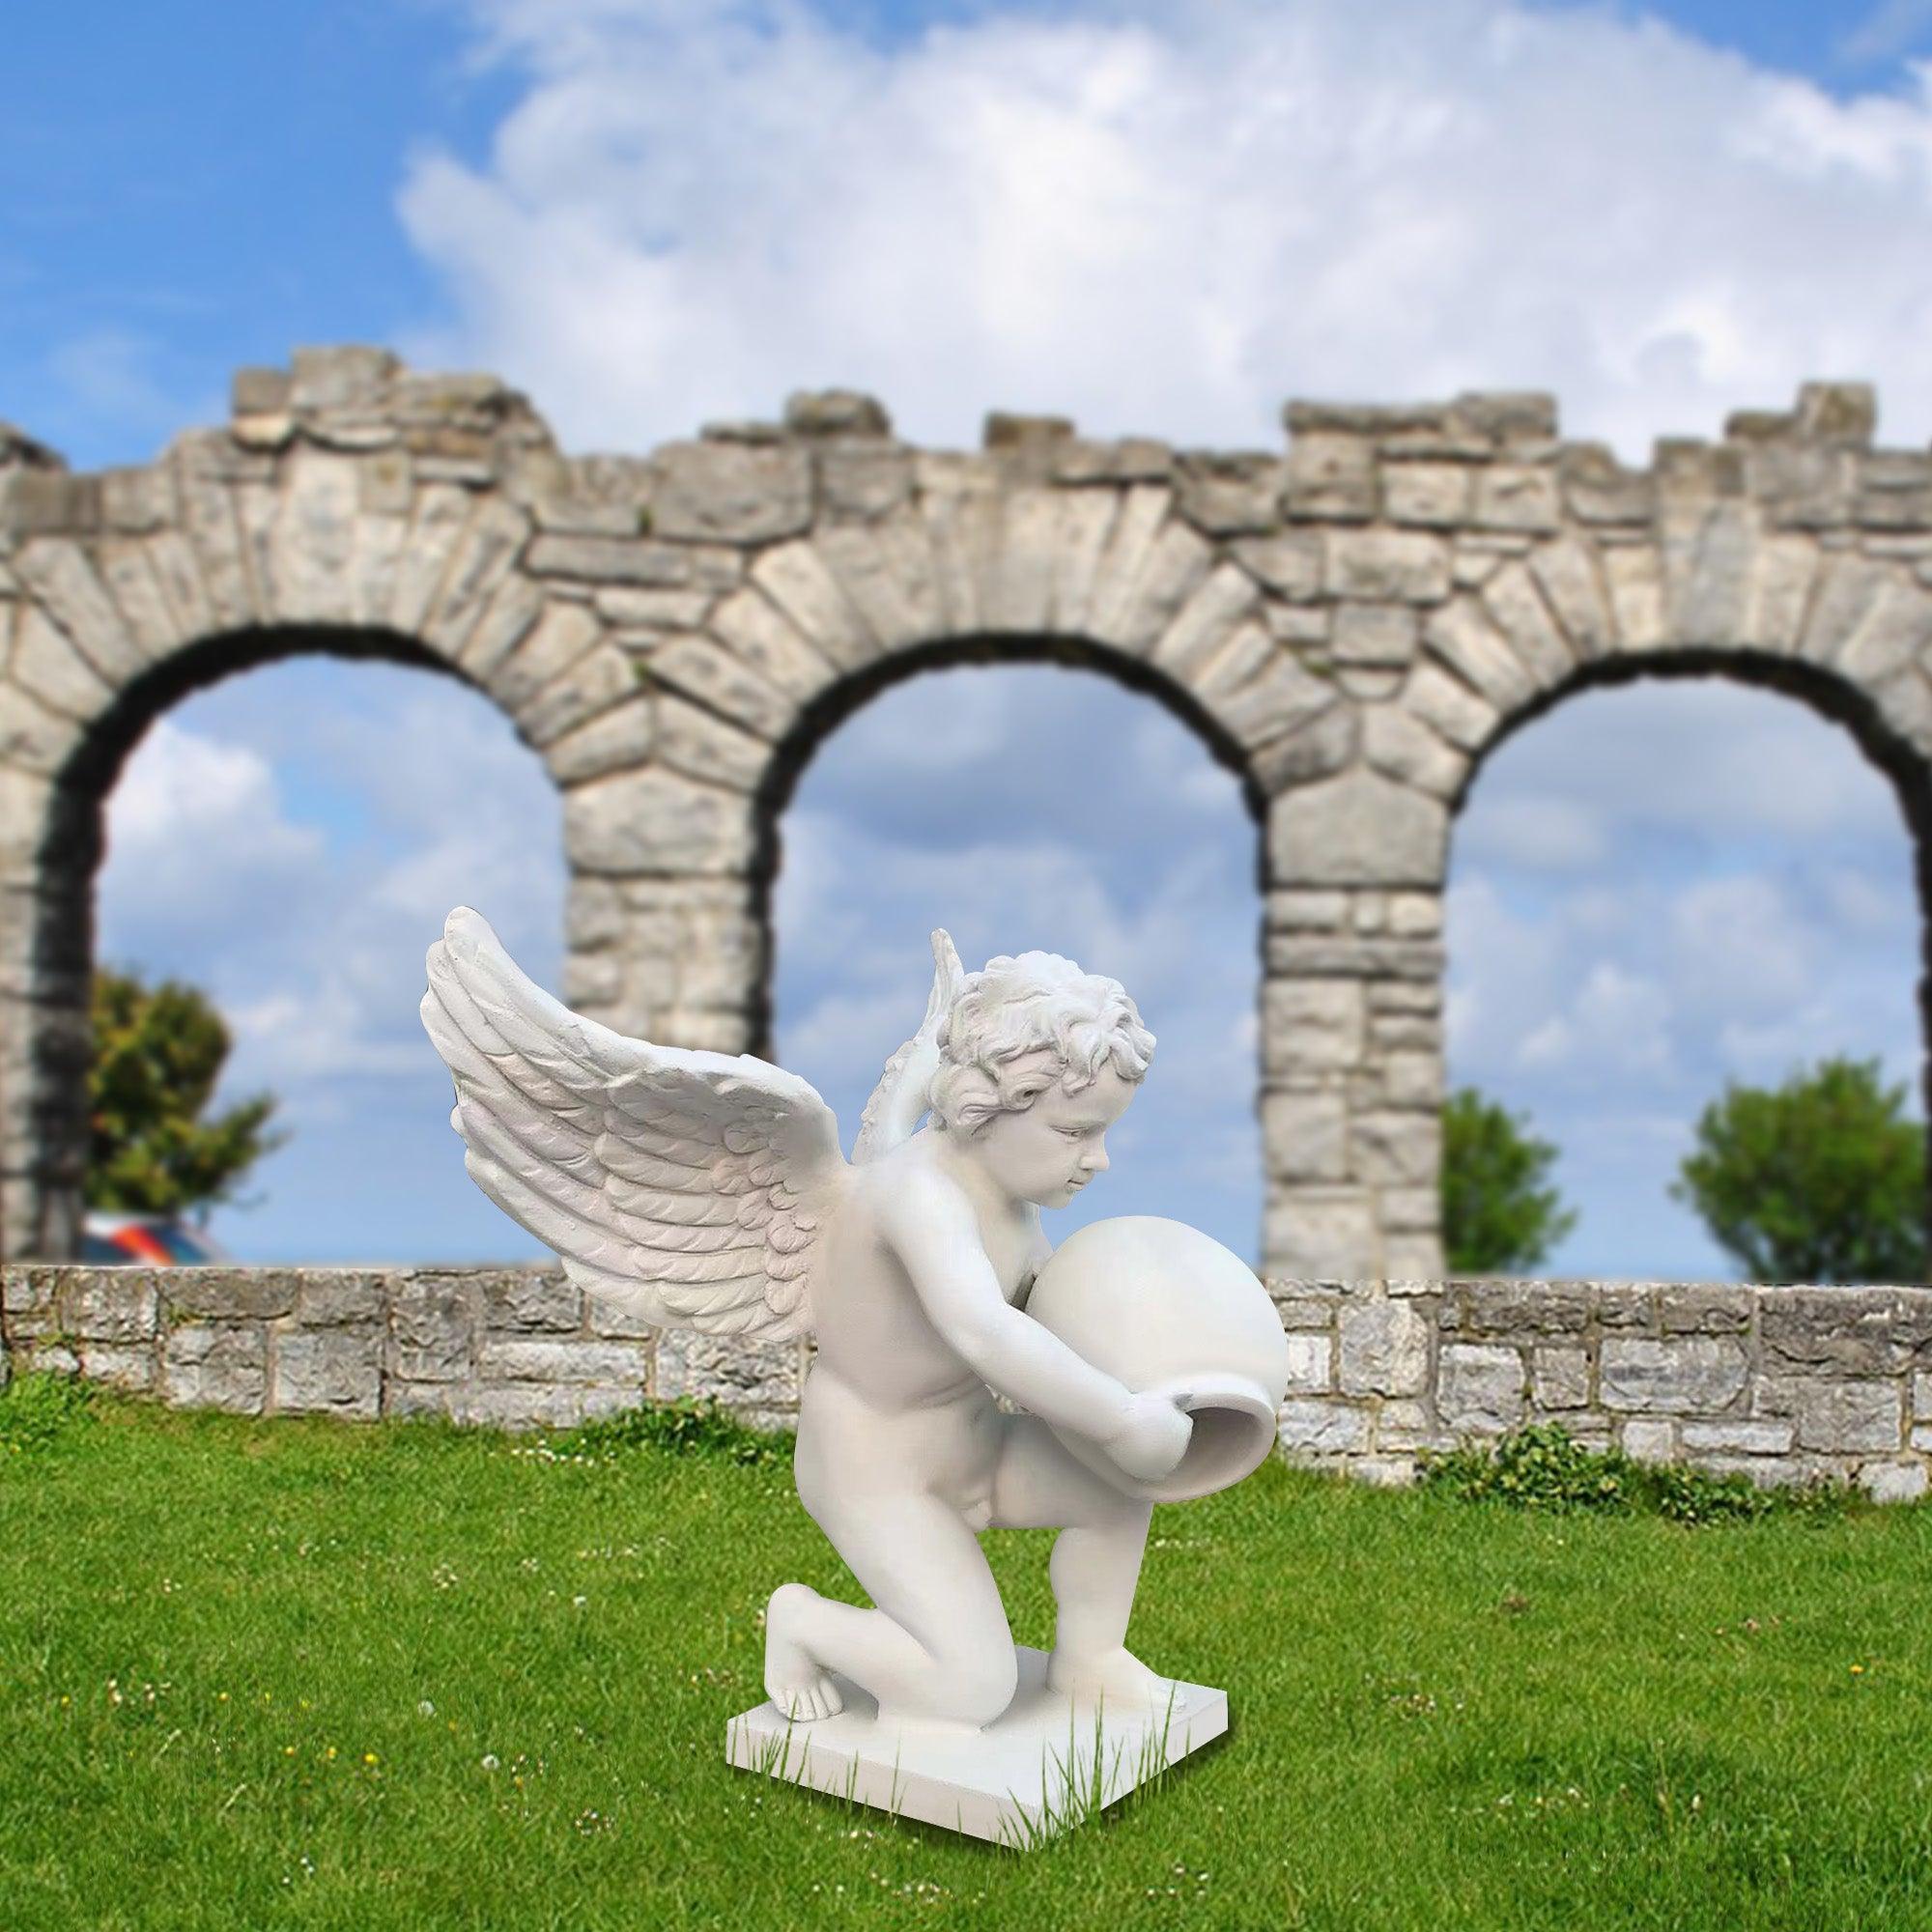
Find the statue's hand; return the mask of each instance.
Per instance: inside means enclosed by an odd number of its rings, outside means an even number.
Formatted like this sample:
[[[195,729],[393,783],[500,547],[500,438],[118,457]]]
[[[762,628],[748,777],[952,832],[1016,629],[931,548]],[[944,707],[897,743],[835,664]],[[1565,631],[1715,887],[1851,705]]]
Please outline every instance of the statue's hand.
[[[1193,1419],[1165,1396],[1148,1393],[1131,1393],[1124,1422],[1102,1445],[1110,1459],[1128,1475],[1142,1482],[1155,1482],[1167,1476],[1179,1465],[1191,1440]]]

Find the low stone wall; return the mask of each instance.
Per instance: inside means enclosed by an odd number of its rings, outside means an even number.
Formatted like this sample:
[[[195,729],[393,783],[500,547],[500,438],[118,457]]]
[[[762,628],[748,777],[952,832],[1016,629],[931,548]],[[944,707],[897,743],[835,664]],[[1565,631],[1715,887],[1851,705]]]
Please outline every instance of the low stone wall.
[[[1721,1284],[1476,1281],[1470,1282],[1272,1285],[1291,1341],[1292,1378],[1279,1427],[1283,1451],[1293,1461],[1334,1465],[1374,1480],[1406,1481],[1418,1451],[1493,1435],[1526,1422],[1558,1421],[1577,1439],[1651,1461],[1680,1461],[1715,1472],[1739,1471],[1767,1486],[1828,1476],[1853,1478],[1885,1501],[1925,1494],[1932,1462],[1932,1289],[1763,1287]]]
[[[430,1414],[512,1428],[570,1424],[655,1399],[712,1394],[759,1424],[785,1426],[794,1418],[805,1359],[802,1348],[712,1343],[685,1333],[665,1334],[588,1308],[558,1268],[467,1266],[367,1268],[99,1267],[24,1264],[0,1269],[0,1329],[14,1367],[51,1367],[156,1396],[176,1406],[210,1406],[253,1414],[328,1413],[355,1419]]]
[[[1418,1451],[1493,1435],[1529,1420],[1559,1420],[1579,1440],[1776,1483],[1848,1476],[1889,1501],[1925,1494],[1932,1466],[1932,1289],[1762,1288],[1729,1285],[1483,1281],[1456,1283],[1270,1283],[1290,1341],[1291,1378],[1279,1436],[1289,1459],[1380,1481],[1406,1480]],[[566,1424],[653,1399],[714,1395],[752,1421],[783,1426],[795,1415],[806,1349],[716,1344],[612,1320],[587,1305],[558,1270],[524,1267],[180,1268],[14,1265],[0,1272],[0,1330],[13,1365],[60,1368],[187,1406],[363,1418],[431,1413],[514,1428]]]

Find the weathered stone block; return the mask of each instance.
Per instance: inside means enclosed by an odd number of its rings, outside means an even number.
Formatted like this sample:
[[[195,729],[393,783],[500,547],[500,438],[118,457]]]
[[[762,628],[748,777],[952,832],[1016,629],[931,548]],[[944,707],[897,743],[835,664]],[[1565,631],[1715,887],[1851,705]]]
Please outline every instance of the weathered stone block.
[[[1460,1323],[1470,1333],[1482,1336],[1558,1336],[1582,1334],[1589,1324],[1593,1297],[1587,1285],[1573,1282],[1510,1280],[1476,1280],[1458,1287],[1452,1303]]]
[[[1541,1409],[1563,1411],[1584,1408],[1589,1404],[1589,1352],[1582,1348],[1546,1347],[1534,1349],[1531,1355],[1532,1388],[1535,1404]]]
[[[1265,794],[1274,795],[1343,770],[1355,756],[1360,743],[1359,711],[1354,704],[1338,701],[1271,742],[1251,752],[1247,766]]]
[[[1568,678],[1579,662],[1531,574],[1523,564],[1513,560],[1504,564],[1482,589],[1483,607],[1526,670],[1535,688],[1544,690]]]
[[[1584,523],[1648,525],[1655,513],[1653,479],[1648,470],[1624,469],[1605,444],[1579,443],[1567,445],[1560,454],[1558,468],[1561,490],[1573,515]]]
[[[1313,600],[1321,593],[1325,554],[1320,534],[1293,530],[1269,536],[1239,539],[1231,548],[1236,561],[1276,596],[1296,604]]]
[[[1469,466],[1458,463],[1402,462],[1385,464],[1382,478],[1387,516],[1397,524],[1452,527],[1467,520],[1472,496]]]
[[[1369,1417],[1366,1408],[1342,1401],[1293,1397],[1282,1404],[1278,1416],[1278,1442],[1284,1454],[1293,1457],[1354,1454],[1369,1446]]]
[[[1493,464],[1477,469],[1472,522],[1480,528],[1539,533],[1555,531],[1561,523],[1556,470],[1550,466]]]
[[[1759,1317],[1760,1334],[1768,1362],[1831,1369],[1851,1374],[1897,1371],[1932,1341],[1932,1293],[1834,1287],[1770,1290],[1762,1293]]]
[[[1270,810],[1268,842],[1272,878],[1281,885],[1309,886],[1359,884],[1395,886],[1436,885],[1443,875],[1448,819],[1442,802],[1369,771],[1357,770],[1290,790],[1277,798]]]
[[[487,1328],[494,1330],[527,1331],[575,1331],[582,1321],[582,1292],[559,1270],[519,1271],[485,1274],[480,1284]]]
[[[222,1321],[273,1319],[289,1315],[297,1304],[298,1276],[295,1269],[212,1266],[168,1268],[159,1285],[169,1321],[191,1320]]]
[[[681,1330],[667,1332],[658,1346],[653,1393],[663,1401],[683,1396],[715,1399],[736,1411],[755,1410],[767,1413],[796,1409],[806,1372],[802,1350],[798,1343],[722,1340]]]
[[[131,1394],[152,1392],[158,1374],[157,1351],[152,1344],[140,1343],[128,1345],[98,1342],[81,1342],[78,1346],[79,1373],[91,1381],[103,1383]],[[5,1387],[8,1378],[4,1357],[0,1357],[0,1389]]]
[[[639,1406],[639,1390],[633,1383],[603,1385],[594,1383],[506,1382],[465,1386],[449,1389],[444,1409],[457,1422],[517,1431],[542,1428],[570,1429],[591,1419],[617,1414]]]
[[[1682,1428],[1682,1440],[1685,1451],[1699,1454],[1706,1452],[1747,1455],[1783,1455],[1790,1452],[1796,1441],[1796,1428],[1791,1422],[1774,1419],[1740,1419],[1718,1422],[1686,1421]]]
[[[277,1335],[274,1354],[273,1406],[280,1412],[328,1412],[374,1420],[381,1408],[383,1338],[376,1330],[358,1328],[334,1328],[310,1331],[293,1330]]]
[[[1376,515],[1378,495],[1376,462],[1372,442],[1358,436],[1311,433],[1295,434],[1289,449],[1287,505],[1291,515],[1307,519],[1325,518],[1340,521],[1366,521]]]
[[[1406,707],[1464,753],[1478,753],[1486,747],[1499,726],[1499,713],[1489,701],[1433,664],[1425,663],[1413,670],[1401,698]]]
[[[1331,639],[1331,653],[1337,664],[1405,667],[1413,660],[1420,642],[1419,612],[1410,605],[1350,602],[1340,605],[1335,613]]]
[[[910,501],[914,472],[912,451],[889,440],[849,439],[831,443],[818,453],[817,464],[826,515],[835,519],[872,522],[893,514]]]
[[[1397,701],[1367,706],[1362,721],[1363,754],[1372,770],[1406,785],[1441,799],[1452,799],[1461,791],[1471,762],[1467,754],[1447,742]]]
[[[597,1383],[628,1386],[640,1398],[650,1383],[654,1353],[652,1345],[612,1340],[547,1339],[513,1339],[493,1335],[485,1338],[478,1350],[477,1373],[485,1380],[560,1383]]]
[[[266,1328],[259,1322],[192,1323],[171,1329],[163,1345],[160,1386],[165,1400],[173,1406],[212,1407],[235,1412],[261,1413],[266,1390],[268,1345]]]
[[[1793,420],[1793,436],[1802,440],[1835,443],[1861,449],[1869,447],[1876,429],[1877,408],[1875,387],[1870,383],[1852,381],[1804,382],[1800,389]]]
[[[1431,1341],[1429,1325],[1420,1313],[1406,1301],[1388,1301],[1343,1309],[1339,1319],[1340,1351],[1340,1385],[1344,1393],[1410,1396],[1421,1395],[1427,1388]]]
[[[1350,1163],[1352,1178],[1379,1186],[1434,1182],[1440,1166],[1441,1133],[1439,1115],[1434,1110],[1410,1112],[1379,1112],[1361,1115],[1350,1122]]]
[[[1285,1388],[1289,1394],[1324,1394],[1332,1387],[1331,1342],[1325,1333],[1298,1332],[1287,1334],[1289,1371]]]
[[[1660,1297],[1661,1324],[1665,1334],[1741,1334],[1748,1332],[1757,1298],[1752,1288],[1722,1285],[1687,1284],[1674,1286]]]
[[[1177,508],[1183,517],[1210,535],[1231,536],[1270,530],[1279,523],[1285,477],[1284,462],[1271,454],[1206,451],[1180,453],[1173,463]]]
[[[651,698],[639,694],[543,747],[546,766],[558,784],[568,787],[617,773],[633,771],[646,761],[657,743],[656,718]]]
[[[231,378],[231,412],[236,416],[271,415],[284,412],[291,407],[292,373],[277,368],[242,367]]]
[[[1321,1188],[1303,1184],[1291,1196],[1278,1195],[1268,1202],[1264,1223],[1265,1266],[1269,1273],[1299,1281],[1361,1279],[1378,1273],[1380,1242],[1371,1196],[1365,1191]]]
[[[565,843],[571,864],[590,872],[734,874],[748,870],[756,847],[753,812],[743,794],[693,781],[676,773],[648,769],[614,774],[571,787],[565,799]]]
[[[65,1335],[83,1341],[126,1344],[153,1339],[157,1328],[157,1295],[154,1270],[145,1267],[63,1268],[56,1300],[58,1329]]]
[[[1607,1331],[1648,1330],[1657,1324],[1656,1293],[1648,1285],[1633,1283],[1606,1283],[1599,1289],[1594,1302],[1598,1322]]]
[[[477,1321],[471,1291],[463,1279],[427,1274],[400,1278],[391,1304],[387,1366],[391,1377],[410,1381],[441,1382],[465,1379],[470,1375],[474,1357]]]
[[[297,1326],[308,1328],[369,1324],[386,1325],[389,1298],[389,1280],[381,1273],[349,1269],[306,1269],[299,1272],[294,1314]]]
[[[1600,1358],[1600,1385],[1602,1406],[1614,1410],[1681,1413],[1717,1411],[1728,1406],[1744,1389],[1748,1372],[1747,1355],[1738,1342],[1725,1338],[1670,1340],[1614,1336],[1603,1341]]]
[[[1359,980],[1267,980],[1263,986],[1263,1062],[1265,1078],[1290,1081],[1316,1072],[1350,1068],[1359,1064],[1363,1053],[1365,1000]]]
[[[1449,548],[1440,538],[1414,532],[1339,530],[1328,534],[1326,584],[1331,595],[1372,602],[1429,604],[1444,600],[1451,590]]]
[[[1348,1111],[1345,1095],[1333,1091],[1266,1091],[1262,1097],[1263,1133],[1269,1151],[1270,1172],[1281,1180],[1343,1180],[1348,1174]]]
[[[1382,1225],[1391,1233],[1439,1233],[1440,1193],[1437,1185],[1384,1187],[1379,1194]],[[1432,1281],[1425,1286],[1432,1291],[1437,1284]],[[1397,1289],[1391,1284],[1389,1293],[1397,1293]]]
[[[1890,1381],[1837,1381],[1808,1380],[1799,1384],[1794,1394],[1800,1446],[1813,1450],[1845,1452],[1899,1450],[1904,1439],[1900,1385]]]
[[[1376,1417],[1375,1445],[1378,1451],[1412,1454],[1421,1450],[1447,1450],[1456,1446],[1457,1436],[1437,1420],[1426,1402],[1407,1400],[1383,1401]]]
[[[402,364],[392,353],[367,344],[296,348],[292,357],[292,375],[286,398],[287,406],[301,412],[327,412],[377,406]]]
[[[1932,1371],[1921,1370],[1915,1372],[1912,1380],[1911,1414],[1914,1421],[1932,1421]]]
[[[1868,1463],[1859,1471],[1859,1483],[1874,1500],[1881,1503],[1915,1502],[1924,1498],[1928,1488],[1928,1469],[1923,1462]]]
[[[1436,1407],[1443,1423],[1453,1430],[1478,1434],[1499,1434],[1519,1425],[1524,1413],[1524,1372],[1521,1354],[1512,1347],[1445,1342],[1438,1354]]]
[[[668,539],[765,542],[797,534],[809,526],[811,515],[811,473],[807,451],[795,445],[702,441],[671,444],[658,452],[652,520],[654,532]]]
[[[1634,1417],[1624,1423],[1618,1445],[1626,1456],[1638,1463],[1662,1463],[1675,1460],[1677,1451],[1676,1425],[1667,1419]]]

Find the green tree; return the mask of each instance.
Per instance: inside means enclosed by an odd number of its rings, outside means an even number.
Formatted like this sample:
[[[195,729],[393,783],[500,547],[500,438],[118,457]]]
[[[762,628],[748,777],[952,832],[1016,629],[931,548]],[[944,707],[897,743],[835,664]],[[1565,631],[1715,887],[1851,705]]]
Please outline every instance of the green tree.
[[[1721,1097],[1705,1107],[1671,1196],[1695,1208],[1718,1243],[1738,1263],[1747,1279],[1764,1282],[1853,1283],[1918,1282],[1926,1278],[1926,1144],[1924,1127],[1901,1115],[1906,1088],[1882,1086],[1878,1062],[1834,1057],[1795,1072],[1775,1090],[1728,1083]]]
[[[1460,1274],[1518,1273],[1539,1264],[1577,1223],[1547,1178],[1558,1150],[1530,1134],[1528,1117],[1517,1117],[1467,1086],[1452,1094],[1442,1109],[1441,1204],[1445,1259],[1450,1271]]]
[[[228,1199],[249,1166],[288,1139],[264,1127],[277,1101],[266,1094],[239,1103],[213,1120],[201,1120],[232,1043],[228,1029],[213,1006],[195,987],[169,980],[150,989],[136,973],[101,968],[95,973],[92,994],[95,1055],[89,1077],[90,1157],[83,1194],[88,1208],[125,1212],[175,1214]]]

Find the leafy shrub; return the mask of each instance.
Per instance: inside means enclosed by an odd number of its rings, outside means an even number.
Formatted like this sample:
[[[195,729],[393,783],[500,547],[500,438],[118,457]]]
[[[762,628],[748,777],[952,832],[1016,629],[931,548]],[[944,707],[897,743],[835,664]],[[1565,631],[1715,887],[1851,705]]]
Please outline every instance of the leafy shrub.
[[[588,1421],[548,1440],[548,1449],[559,1458],[580,1457],[607,1461],[640,1450],[721,1455],[741,1465],[761,1465],[789,1462],[792,1439],[786,1435],[754,1431],[744,1425],[716,1400],[688,1398],[650,1404]]]
[[[1526,1425],[1499,1438],[1492,1447],[1470,1444],[1446,1453],[1423,1455],[1420,1475],[1425,1486],[1468,1501],[1495,1499],[1532,1508],[1622,1511],[1631,1506],[1630,1476],[1634,1466],[1625,1457],[1596,1453],[1575,1439],[1560,1424]]]
[[[44,1372],[18,1375],[0,1393],[0,1453],[18,1454],[46,1448],[89,1412],[94,1391],[77,1378]]]
[[[1836,1483],[1776,1491],[1760,1490],[1742,1474],[1716,1475],[1683,1465],[1641,1463],[1616,1451],[1596,1451],[1576,1440],[1560,1423],[1525,1425],[1500,1437],[1492,1446],[1465,1445],[1450,1452],[1423,1453],[1418,1477],[1424,1488],[1465,1501],[1497,1501],[1530,1509],[1656,1515],[1690,1526],[1753,1520],[1777,1511],[1837,1515],[1855,1506],[1860,1498],[1848,1484]]]

